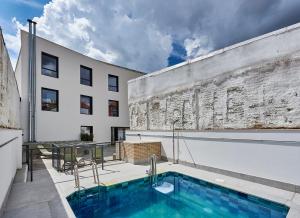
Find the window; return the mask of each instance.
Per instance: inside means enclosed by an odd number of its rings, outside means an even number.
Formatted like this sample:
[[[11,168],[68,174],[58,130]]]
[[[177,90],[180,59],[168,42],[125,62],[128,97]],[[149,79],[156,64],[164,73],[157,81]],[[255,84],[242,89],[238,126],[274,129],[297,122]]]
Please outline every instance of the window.
[[[49,54],[42,52],[42,74],[48,76],[58,78],[58,57],[53,56]]]
[[[92,101],[92,97],[81,95],[80,98],[80,113],[83,114],[92,114],[92,105],[93,107],[92,103],[93,105]]]
[[[81,126],[81,134],[83,134],[92,135],[93,133],[93,126]]]
[[[80,84],[91,86],[92,86],[92,69],[81,65],[80,68]]]
[[[120,116],[119,115],[119,103],[118,101],[110,100],[109,101],[109,116],[116,117]]]
[[[42,99],[42,110],[47,111],[51,111],[58,112],[58,90],[54,90],[45,88],[42,88],[42,95],[41,93]]]
[[[81,126],[81,141],[93,141],[93,126]],[[84,149],[83,152],[85,155],[89,154],[89,149]]]
[[[110,75],[108,75],[108,90],[111,91],[117,92],[119,91],[118,76]]]

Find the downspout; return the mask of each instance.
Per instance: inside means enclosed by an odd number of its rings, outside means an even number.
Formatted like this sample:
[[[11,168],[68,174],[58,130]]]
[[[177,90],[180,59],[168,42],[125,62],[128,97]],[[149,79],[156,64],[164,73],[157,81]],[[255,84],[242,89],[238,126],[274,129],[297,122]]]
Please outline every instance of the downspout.
[[[29,22],[29,26],[28,45],[28,122],[28,141],[31,142],[32,142],[32,63],[32,56],[31,58],[32,52],[31,53],[32,47],[32,21],[28,19],[27,21]]]
[[[36,22],[33,22],[33,48],[32,55],[33,53],[32,61],[33,85],[32,91],[33,95],[33,112],[32,116],[33,121],[32,130],[32,139],[35,143],[36,139]]]
[[[35,129],[36,123],[35,115],[36,113],[36,22],[32,21],[33,20],[28,19],[29,25],[28,46],[28,72],[29,76],[28,88],[28,92],[29,114],[29,122],[28,130],[29,128],[28,137],[28,141],[31,142],[35,142],[36,140],[35,134],[36,128]]]

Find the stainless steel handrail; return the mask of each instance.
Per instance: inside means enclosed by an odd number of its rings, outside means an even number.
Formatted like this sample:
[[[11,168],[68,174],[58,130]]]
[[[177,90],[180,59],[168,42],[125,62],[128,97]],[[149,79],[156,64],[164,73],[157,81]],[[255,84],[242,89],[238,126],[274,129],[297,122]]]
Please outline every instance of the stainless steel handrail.
[[[77,190],[80,191],[80,182],[79,178],[78,165],[76,164],[74,164],[74,172],[75,184],[75,188],[79,189]]]
[[[157,163],[157,159],[155,154],[152,154],[150,158],[150,168],[149,173],[152,185],[155,186],[157,185],[157,170],[156,165]]]
[[[1,148],[13,141],[17,139],[19,137],[15,137],[7,141],[0,145],[0,149]]]
[[[92,163],[92,169],[93,173],[94,181],[95,184],[100,185],[99,176],[97,164],[95,160],[93,160]]]

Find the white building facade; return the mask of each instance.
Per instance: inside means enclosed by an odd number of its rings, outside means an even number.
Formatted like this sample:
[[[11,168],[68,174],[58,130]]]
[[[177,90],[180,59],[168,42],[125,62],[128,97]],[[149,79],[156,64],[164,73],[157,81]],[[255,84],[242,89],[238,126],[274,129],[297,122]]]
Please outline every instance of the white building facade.
[[[104,142],[117,140],[124,137],[124,129],[129,126],[127,85],[127,81],[142,75],[142,73],[96,60],[64,47],[47,40],[40,37],[36,37],[36,65],[35,69],[36,83],[35,91],[36,95],[35,110],[35,141],[41,142],[46,141],[60,141],[81,140],[81,133],[93,133],[94,137],[93,140],[99,142]],[[16,75],[21,95],[22,102],[21,109],[21,126],[23,130],[24,137],[24,141],[28,142],[29,108],[29,94],[28,53],[29,46],[28,41],[29,32],[21,31],[21,48],[16,68]]]

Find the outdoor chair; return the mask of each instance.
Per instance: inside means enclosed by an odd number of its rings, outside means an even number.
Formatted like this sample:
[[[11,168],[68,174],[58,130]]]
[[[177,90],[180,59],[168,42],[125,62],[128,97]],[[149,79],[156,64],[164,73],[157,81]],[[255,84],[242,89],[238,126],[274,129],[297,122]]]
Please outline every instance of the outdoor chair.
[[[41,153],[42,155],[43,156],[47,158],[51,157],[52,156],[52,152],[48,151],[43,145],[38,145],[37,147]]]
[[[72,161],[78,165],[79,167],[84,166],[85,166],[85,160],[81,157],[77,157],[76,153],[74,152],[71,156],[71,153],[65,153],[64,156],[64,162],[63,167],[66,171],[66,169],[70,169],[72,165]]]

